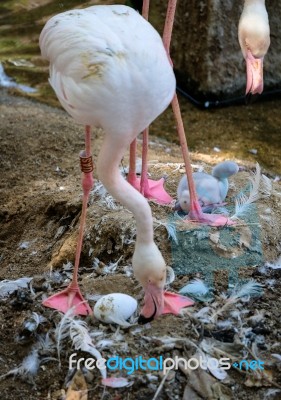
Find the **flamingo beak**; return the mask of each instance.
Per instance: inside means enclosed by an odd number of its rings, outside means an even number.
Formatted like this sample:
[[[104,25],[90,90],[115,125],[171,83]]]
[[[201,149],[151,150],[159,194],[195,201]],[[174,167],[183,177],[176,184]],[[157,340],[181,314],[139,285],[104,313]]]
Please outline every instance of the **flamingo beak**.
[[[194,301],[190,299],[185,296],[178,295],[178,294],[165,291],[161,288],[157,287],[155,284],[149,283],[145,289],[144,301],[144,305],[141,311],[138,321],[139,324],[145,324],[151,321],[156,318],[162,314],[171,314],[178,315],[181,309],[185,307],[193,305]]]
[[[149,283],[145,288],[144,305],[141,311],[138,321],[140,324],[144,324],[150,322],[155,318],[162,314],[164,307],[164,292],[163,288],[158,288],[155,284]]]
[[[247,52],[246,59],[247,81],[246,91],[246,95],[250,94],[254,95],[257,94],[261,94],[263,90],[263,57],[259,58],[254,57],[249,49]]]

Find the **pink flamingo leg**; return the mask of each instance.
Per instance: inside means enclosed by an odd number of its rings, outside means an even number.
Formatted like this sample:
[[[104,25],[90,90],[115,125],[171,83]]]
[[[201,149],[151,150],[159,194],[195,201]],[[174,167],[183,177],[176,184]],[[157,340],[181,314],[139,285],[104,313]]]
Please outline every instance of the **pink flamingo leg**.
[[[44,301],[42,305],[53,308],[65,313],[71,308],[74,307],[73,312],[75,314],[85,315],[92,314],[92,311],[82,295],[78,283],[78,271],[83,240],[86,218],[87,206],[90,192],[93,186],[93,174],[92,176],[93,167],[91,155],[91,134],[90,127],[86,125],[85,132],[85,150],[80,153],[81,168],[83,173],[82,185],[83,191],[83,198],[79,232],[77,245],[73,275],[72,281],[66,289],[57,294],[51,296]]]
[[[142,160],[142,170],[140,184],[140,191],[147,199],[154,200],[160,204],[170,204],[173,200],[171,196],[165,191],[164,186],[165,179],[163,178],[157,181],[155,181],[148,179],[148,162],[147,158],[148,150],[148,142],[149,128],[146,128],[143,133],[143,137]]]
[[[173,200],[171,196],[165,191],[164,187],[165,179],[163,178],[157,181],[152,180],[148,178],[148,162],[147,160],[148,148],[149,126],[143,132],[142,162],[141,179],[137,178],[135,171],[135,161],[132,160],[136,158],[136,138],[130,147],[130,164],[128,177],[127,179],[129,183],[139,191],[145,197],[150,200],[153,200],[160,204],[170,204]],[[142,16],[148,21],[149,10],[149,6],[150,0],[143,0]]]
[[[193,221],[207,224],[213,226],[219,226],[232,225],[235,223],[225,216],[216,214],[209,214],[203,213],[196,194],[195,186],[192,174],[192,170],[188,148],[182,119],[177,95],[175,95],[172,101],[172,108],[175,116],[178,134],[183,156],[188,183],[190,196],[190,213],[189,211],[188,219]],[[170,51],[170,47],[173,25],[175,14],[177,0],[169,0],[163,36],[163,43],[168,55]]]
[[[203,222],[212,225],[220,226],[228,223],[228,219],[222,216],[205,214],[202,211],[198,200],[192,175],[192,170],[189,155],[183,123],[181,116],[177,95],[175,94],[172,102],[172,106],[176,121],[179,138],[183,156],[189,186],[190,198],[190,209],[189,218],[190,218],[198,222]],[[162,314],[170,313],[178,315],[182,308],[193,304],[193,301],[184,296],[168,292],[164,292],[164,306]],[[169,52],[172,32],[177,0],[169,0],[168,5],[164,30],[163,37],[163,42],[169,58],[170,58]],[[152,310],[152,306],[151,308],[150,313]],[[171,58],[170,61],[172,65]]]
[[[140,179],[137,177],[136,172],[136,157],[137,141],[138,140],[134,139],[130,146],[129,166],[129,172],[127,177],[127,181],[137,190],[140,191]]]

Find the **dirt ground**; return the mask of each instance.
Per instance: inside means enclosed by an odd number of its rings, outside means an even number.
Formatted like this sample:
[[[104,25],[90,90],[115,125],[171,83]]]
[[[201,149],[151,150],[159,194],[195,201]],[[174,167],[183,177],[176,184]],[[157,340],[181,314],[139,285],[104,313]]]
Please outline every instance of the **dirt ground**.
[[[33,277],[32,290],[23,289],[0,299],[0,376],[18,366],[27,355],[40,335],[53,334],[55,326],[60,320],[60,315],[41,305],[42,299],[67,284],[72,273],[66,263],[73,262],[81,205],[81,188],[78,155],[84,144],[83,127],[75,125],[65,112],[18,96],[12,96],[2,89],[0,93],[1,176],[0,241],[0,280]],[[198,302],[181,316],[166,315],[143,327],[135,325],[116,334],[116,326],[103,324],[89,317],[85,318],[91,330],[104,332],[102,337],[114,339],[114,347],[104,347],[101,351],[106,358],[116,353],[125,357],[188,356],[195,354],[188,341],[198,344],[205,339],[216,340],[216,345],[240,345],[241,356],[253,358],[253,354],[266,361],[266,374],[255,375],[252,371],[238,371],[232,368],[227,379],[221,383],[213,378],[189,374],[181,370],[169,375],[157,399],[270,399],[281,399],[281,383],[280,366],[272,354],[281,354],[280,333],[280,268],[263,267],[266,262],[274,263],[280,256],[281,186],[278,176],[280,165],[276,154],[276,161],[267,160],[270,169],[265,169],[261,159],[262,173],[269,177],[273,186],[270,196],[257,201],[263,257],[259,264],[241,268],[243,278],[253,278],[263,285],[263,295],[245,303],[239,302],[220,316],[231,321],[231,328],[219,328],[215,323],[203,322],[196,313],[207,305],[215,310],[222,301],[220,294],[227,291],[227,275],[224,271],[215,274],[215,301],[211,303]],[[135,235],[135,223],[132,214],[117,204],[115,208],[108,208],[97,193],[93,193],[90,200],[80,271],[80,280],[83,293],[89,295],[122,292],[134,296],[141,302],[142,296],[141,289],[132,273],[131,264]],[[209,133],[209,140],[204,144],[202,137],[194,145],[197,151],[192,153],[192,163],[208,172],[217,162],[230,158],[238,162],[244,170],[230,179],[229,202],[245,187],[255,166],[254,155],[250,154],[251,160],[235,155],[235,142],[227,146],[222,134],[220,143],[210,141],[211,132],[228,130],[230,117],[239,125],[240,120],[250,125],[256,117],[250,118],[251,109],[235,108],[205,113],[185,104],[183,108],[185,120],[191,119],[195,130]],[[69,342],[62,352],[62,366],[59,370],[56,348],[47,355],[53,359],[42,364],[32,383],[25,377],[7,377],[0,380],[1,398],[17,400],[62,399],[67,385],[65,380],[68,373],[68,356],[75,351]],[[137,370],[131,378],[132,386],[119,389],[108,388],[104,391],[98,371],[87,377],[88,399],[123,399],[146,400],[153,399],[163,377],[158,371],[147,374]],[[178,144],[151,135],[149,156],[151,174],[155,179],[167,174],[166,190],[175,198],[177,185],[184,172]],[[171,243],[165,225],[173,213],[172,208],[151,203],[155,224],[155,239],[168,265],[173,265]],[[36,331],[27,333],[23,325],[33,311],[47,318]],[[280,125],[280,102],[260,106],[266,116],[272,115],[272,126]],[[196,378],[208,386],[216,385],[212,398],[193,388]],[[191,275],[177,275],[169,289],[178,290],[190,279],[199,275],[195,273]],[[96,160],[102,139],[102,131],[94,131],[93,136],[93,155]],[[152,134],[167,130],[164,120],[160,118],[152,128]],[[262,317],[255,323],[252,317],[260,313]],[[122,164],[127,167],[128,157],[127,153]],[[242,321],[234,314],[235,308],[241,315]],[[213,150],[214,146],[221,147],[220,153]],[[58,271],[57,279],[50,271]],[[262,127],[256,121],[257,129]],[[168,344],[163,338],[169,338]]]

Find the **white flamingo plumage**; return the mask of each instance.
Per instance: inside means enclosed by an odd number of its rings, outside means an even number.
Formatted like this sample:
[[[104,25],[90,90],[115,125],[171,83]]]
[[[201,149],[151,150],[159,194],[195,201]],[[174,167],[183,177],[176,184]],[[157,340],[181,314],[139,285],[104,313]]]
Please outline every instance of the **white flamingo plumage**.
[[[75,121],[86,126],[85,140],[86,148],[82,155],[82,169],[84,176],[82,183],[84,192],[80,231],[77,248],[73,280],[69,287],[64,291],[47,299],[44,304],[64,312],[73,305],[77,306],[76,312],[82,314],[90,313],[88,305],[79,304],[83,299],[77,283],[77,275],[82,243],[88,197],[93,184],[90,150],[90,126],[101,127],[105,131],[104,140],[97,160],[97,172],[100,179],[111,195],[134,214],[137,226],[137,236],[133,260],[133,266],[135,274],[145,290],[144,306],[141,313],[145,321],[157,316],[163,312],[173,311],[173,305],[169,306],[171,298],[168,294],[165,310],[164,289],[166,274],[165,262],[153,238],[153,224],[151,210],[146,199],[127,182],[122,177],[119,170],[119,164],[126,150],[139,133],[143,130],[169,105],[175,94],[175,77],[161,38],[154,28],[132,8],[120,5],[111,6],[94,6],[65,12],[51,18],[46,24],[40,36],[40,46],[43,57],[50,61],[50,82],[62,105]],[[185,305],[190,304],[189,300],[182,299]]]

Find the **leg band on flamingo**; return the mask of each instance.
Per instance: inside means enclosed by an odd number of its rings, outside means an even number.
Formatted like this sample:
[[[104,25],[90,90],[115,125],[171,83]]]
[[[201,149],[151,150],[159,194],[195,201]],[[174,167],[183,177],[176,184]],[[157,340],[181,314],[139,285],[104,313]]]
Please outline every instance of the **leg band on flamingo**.
[[[87,155],[85,150],[80,153],[80,163],[81,169],[84,175],[82,180],[83,194],[82,213],[81,213],[79,233],[78,237],[73,277],[72,281],[67,288],[57,294],[55,294],[43,301],[43,305],[47,307],[53,308],[64,313],[73,308],[73,314],[78,315],[87,315],[92,314],[92,310],[83,296],[78,285],[78,271],[82,246],[86,217],[87,205],[90,192],[93,186],[93,177],[92,173],[93,169],[93,163],[91,155]]]

